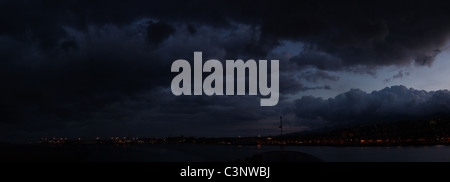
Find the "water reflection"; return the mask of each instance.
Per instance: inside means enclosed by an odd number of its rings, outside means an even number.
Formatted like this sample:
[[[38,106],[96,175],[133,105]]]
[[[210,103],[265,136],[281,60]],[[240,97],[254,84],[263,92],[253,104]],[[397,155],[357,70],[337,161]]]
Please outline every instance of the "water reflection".
[[[105,154],[115,155],[117,153],[132,153],[134,158],[129,158],[127,154],[119,154],[124,157],[120,160],[127,161],[167,162],[223,162],[234,161],[238,159],[243,159],[261,153],[275,151],[280,151],[279,146],[251,145],[206,145],[184,144],[175,145],[165,144],[159,145],[135,145],[127,146],[129,149],[121,151],[114,151],[97,150],[91,151],[91,160],[95,161],[99,159],[98,156],[105,156]],[[341,147],[319,146],[285,146],[283,151],[292,151],[305,153],[316,157],[326,162],[425,162],[450,162],[450,147],[443,145],[435,146],[404,146],[382,147]],[[110,157],[103,157],[104,160],[110,160]]]

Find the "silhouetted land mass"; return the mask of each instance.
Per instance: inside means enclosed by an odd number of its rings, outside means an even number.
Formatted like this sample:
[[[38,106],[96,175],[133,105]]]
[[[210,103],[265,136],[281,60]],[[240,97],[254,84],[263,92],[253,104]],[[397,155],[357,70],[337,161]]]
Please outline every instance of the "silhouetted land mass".
[[[289,134],[285,139],[287,144],[320,145],[423,145],[446,144],[450,144],[450,117],[434,117],[431,119],[425,119],[407,120],[395,122],[377,124],[367,125],[357,125],[349,126],[337,129],[326,129],[321,131]]]
[[[188,144],[194,148],[207,147],[206,145],[257,145],[258,149],[262,145],[282,145],[305,146],[390,146],[413,145],[446,145],[450,144],[450,117],[434,117],[430,119],[419,119],[377,124],[356,125],[337,128],[329,128],[320,130],[298,133],[293,133],[281,136],[241,137],[208,138],[204,137],[187,137],[183,136],[160,138],[126,137],[97,138],[91,139],[55,137],[44,137],[39,143],[27,144],[14,144],[0,143],[0,154],[1,152],[0,161],[88,161],[104,156],[106,161],[113,159],[142,160],[139,158],[133,158],[133,156],[149,156],[144,150],[139,150],[142,144],[143,148],[152,146],[157,149],[161,146],[171,146],[176,147],[176,144]],[[290,153],[288,151],[273,152],[256,154],[248,158],[243,159],[243,161],[283,161],[288,158],[293,160],[304,161],[319,161],[321,160],[301,153]],[[155,153],[156,158],[161,154]],[[285,158],[288,155],[293,156]],[[156,160],[152,158],[147,160]]]
[[[43,139],[39,142],[43,144],[60,145],[106,144],[139,144],[143,143],[152,144],[211,144],[234,145],[307,145],[356,146],[404,145],[427,145],[450,144],[450,116],[436,116],[423,119],[406,120],[395,122],[387,122],[375,124],[355,125],[350,125],[338,128],[328,128],[298,133],[292,133],[281,136],[239,137],[226,137],[218,138],[196,137],[191,136],[187,137],[183,136],[160,138],[130,137],[117,137],[89,139],[71,139],[60,137],[51,137],[41,138]]]

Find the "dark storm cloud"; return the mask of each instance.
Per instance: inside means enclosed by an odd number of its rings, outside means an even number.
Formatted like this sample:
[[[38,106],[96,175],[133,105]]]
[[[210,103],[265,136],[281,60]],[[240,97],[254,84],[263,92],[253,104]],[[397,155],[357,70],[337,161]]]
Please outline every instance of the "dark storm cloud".
[[[338,2],[321,5],[313,3],[309,6],[292,8],[278,14],[280,16],[291,14],[291,18],[287,18],[280,22],[273,22],[266,24],[262,29],[265,34],[273,34],[285,39],[296,39],[305,43],[304,50],[290,60],[301,66],[313,66],[325,70],[338,70],[360,65],[368,68],[387,65],[403,65],[413,63],[420,65],[429,65],[433,62],[434,58],[441,50],[448,39],[450,25],[446,22],[449,16],[445,5],[422,2],[412,2],[407,5],[402,2],[353,3],[349,4]],[[299,12],[294,14],[294,9]],[[282,24],[287,26],[278,26]]]
[[[293,73],[285,74],[280,74],[279,87],[281,95],[286,94],[295,94],[301,91],[314,90],[321,89],[330,90],[331,86],[327,85],[319,86],[308,86],[301,82],[301,78],[303,78],[314,83],[316,83],[320,80],[329,80],[336,81],[340,78],[339,77],[331,76],[324,72],[320,71],[313,73],[309,72],[297,74]]]
[[[150,22],[149,25],[146,30],[147,31],[146,40],[149,44],[155,47],[157,47],[166,39],[172,34],[175,33],[175,29],[170,25],[167,24],[163,22],[160,22],[156,23]]]
[[[317,70],[319,71],[312,72],[310,71],[301,73],[301,74],[299,77],[304,79],[308,81],[313,83],[317,83],[318,81],[323,80],[337,81],[341,78],[338,76],[330,75],[330,74],[324,71]]]
[[[380,122],[405,120],[407,119],[432,116],[438,114],[450,114],[450,92],[446,90],[432,91],[429,92],[421,90],[409,89],[403,86],[392,86],[381,90],[368,93],[362,91],[358,89],[354,89],[339,95],[334,98],[326,99],[318,98],[310,96],[305,96],[297,100],[295,104],[297,117],[303,120],[312,120],[326,122],[331,125],[354,123]]]
[[[170,83],[170,72],[160,70],[163,69],[170,70],[170,63],[165,61],[160,55],[152,54],[144,50],[151,50],[146,41],[137,35],[128,36],[130,27],[122,29],[113,26],[100,28],[94,27],[89,32],[74,32],[68,31],[69,36],[73,36],[70,41],[64,41],[51,49],[41,49],[36,44],[3,36],[1,40],[6,46],[1,46],[0,54],[8,59],[2,59],[1,76],[0,80],[4,85],[0,92],[3,96],[0,105],[3,117],[0,118],[1,123],[10,123],[1,128],[4,130],[28,132],[43,131],[57,132],[59,130],[82,127],[95,126],[102,122],[104,127],[108,127],[125,122],[128,112],[121,112],[104,114],[103,110],[110,105],[118,102],[130,96]],[[101,37],[95,36],[102,32]]]
[[[154,18],[164,21],[157,23],[150,23],[147,32],[156,36],[146,36],[149,41],[158,44],[174,31],[166,22],[179,23],[188,23],[189,32],[196,32],[194,27],[202,24],[217,27],[229,27],[234,22],[261,27],[260,39],[248,42],[240,47],[224,45],[229,55],[241,54],[263,57],[282,40],[294,40],[303,42],[305,46],[302,52],[290,60],[302,66],[310,65],[321,69],[334,70],[360,65],[366,66],[399,65],[409,64],[413,62],[419,65],[430,65],[447,40],[450,27],[447,21],[450,16],[445,5],[437,3],[417,2],[411,2],[406,4],[402,2],[378,2],[374,3],[352,2],[323,2],[317,1],[285,2],[262,1],[257,3],[252,2],[202,1],[171,1],[157,2],[139,1],[131,3],[127,3],[120,1],[80,1],[8,2],[4,1],[2,5],[1,34],[11,35],[17,38],[31,40],[38,40],[42,46],[49,47],[59,42],[66,34],[61,26],[69,26],[82,31],[87,29],[90,24],[102,25],[111,24],[122,26],[142,18]]]
[[[400,79],[404,77],[405,76],[409,76],[410,74],[410,72],[402,70],[399,70],[396,74],[391,77],[393,78],[388,78],[383,80],[384,83],[387,83],[394,79]]]
[[[336,81],[340,78],[322,70],[351,70],[355,67],[374,67],[386,65],[401,65],[413,63],[420,65],[430,65],[447,40],[449,29],[447,7],[443,5],[411,2],[394,4],[381,2],[365,4],[354,3],[305,1],[300,2],[246,1],[136,1],[130,2],[110,0],[106,1],[0,1],[0,80],[2,84],[0,103],[0,121],[2,137],[38,132],[46,133],[57,132],[89,133],[115,131],[125,128],[147,132],[163,132],[172,126],[184,126],[193,125],[187,130],[193,133],[202,131],[193,126],[214,126],[224,128],[227,124],[251,123],[257,126],[259,121],[282,112],[288,114],[294,112],[285,95],[313,89],[331,89],[328,85],[317,84],[322,80]],[[192,63],[193,51],[203,51],[204,59],[278,59],[267,55],[285,40],[301,42],[304,46],[281,65],[280,86],[281,98],[278,108],[268,111],[258,105],[259,97],[175,97],[167,90],[174,74],[170,72],[170,64],[177,59],[186,59]],[[319,71],[303,74],[299,72],[308,67],[316,67]],[[326,101],[310,98],[319,110]],[[325,117],[315,111],[311,111],[305,118]],[[298,100],[296,113],[303,108]],[[320,86],[307,85],[304,81],[315,83]],[[149,123],[144,127],[138,127],[143,123]],[[326,119],[331,120],[335,116],[331,115]]]
[[[2,57],[1,80],[6,87],[0,91],[3,96],[0,104],[2,116],[0,120],[2,131],[2,140],[9,140],[18,136],[66,135],[105,135],[137,130],[140,125],[137,121],[148,124],[149,129],[141,131],[141,135],[151,136],[158,135],[167,135],[171,127],[184,126],[186,132],[194,133],[199,131],[198,126],[233,126],[240,123],[256,122],[268,113],[259,108],[259,97],[238,98],[206,97],[176,97],[165,89],[175,74],[170,72],[171,61],[182,58],[192,61],[194,51],[203,51],[206,58],[219,58],[223,60],[228,55],[246,55],[245,51],[239,49],[257,50],[250,47],[256,43],[247,43],[257,31],[250,26],[235,24],[228,28],[214,27],[197,23],[195,28],[184,28],[186,24],[169,21],[152,20],[165,17],[142,17],[125,5],[123,11],[117,12],[119,16],[109,16],[110,11],[122,10],[122,7],[109,7],[96,9],[94,5],[85,5],[73,12],[67,6],[58,7],[68,11],[71,17],[53,17],[39,16],[48,4],[38,4],[37,10],[27,6],[33,5],[12,3],[8,6],[25,11],[29,10],[29,14],[20,14],[19,19],[3,22],[2,27],[18,30],[1,32],[0,39],[2,43],[0,51]],[[83,18],[82,14],[105,14],[74,22],[65,20]],[[48,9],[50,15],[64,10]],[[28,26],[33,20],[38,20],[36,26]],[[183,127],[179,127],[178,133],[183,133]],[[3,9],[13,14],[18,12],[10,10]],[[140,95],[147,99],[142,103]],[[168,97],[167,101],[160,97]],[[46,31],[40,31],[44,26]]]
[[[190,24],[189,23],[186,27],[190,34],[192,34],[192,35],[196,33],[197,31],[197,29],[193,26]]]

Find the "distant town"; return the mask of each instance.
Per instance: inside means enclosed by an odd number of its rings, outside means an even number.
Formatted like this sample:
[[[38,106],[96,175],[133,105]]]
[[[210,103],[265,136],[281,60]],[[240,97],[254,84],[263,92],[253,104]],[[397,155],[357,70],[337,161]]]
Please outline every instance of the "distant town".
[[[363,126],[357,125],[331,129],[325,129],[314,131],[299,133],[292,133],[284,135],[272,136],[238,137],[209,138],[203,137],[182,136],[161,138],[153,138],[118,136],[106,138],[76,138],[54,137],[43,137],[38,143],[52,145],[68,145],[91,144],[203,144],[234,145],[300,145],[309,146],[313,145],[318,146],[363,146],[420,145],[445,145],[450,144],[450,117],[418,120],[409,120],[379,124],[367,125]]]

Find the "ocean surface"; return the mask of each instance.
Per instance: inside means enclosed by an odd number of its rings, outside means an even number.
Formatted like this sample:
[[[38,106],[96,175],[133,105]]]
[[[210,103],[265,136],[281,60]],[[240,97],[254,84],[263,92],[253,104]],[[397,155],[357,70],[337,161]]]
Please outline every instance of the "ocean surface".
[[[280,146],[232,145],[207,145],[185,144],[136,144],[132,145],[98,145],[62,146],[42,145],[24,146],[4,145],[0,146],[1,152],[0,161],[72,161],[95,162],[230,162],[245,159],[264,152],[277,151],[281,151]],[[400,146],[378,147],[344,147],[322,146],[284,146],[283,151],[293,151],[305,153],[316,157],[325,162],[450,162],[450,146],[442,145],[436,145],[434,146]]]
[[[90,150],[89,154],[86,159],[88,161],[133,161],[156,162],[228,162],[247,158],[259,153],[280,150],[280,146],[255,146],[249,145],[245,146],[229,145],[205,145],[183,144],[179,145],[161,144],[159,145],[142,145],[120,146],[92,146],[96,148]],[[312,155],[326,162],[450,162],[450,146],[438,145],[434,146],[401,146],[379,147],[343,147],[321,146],[285,146],[282,150],[301,152]]]

